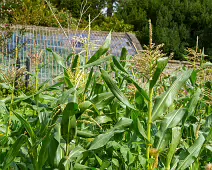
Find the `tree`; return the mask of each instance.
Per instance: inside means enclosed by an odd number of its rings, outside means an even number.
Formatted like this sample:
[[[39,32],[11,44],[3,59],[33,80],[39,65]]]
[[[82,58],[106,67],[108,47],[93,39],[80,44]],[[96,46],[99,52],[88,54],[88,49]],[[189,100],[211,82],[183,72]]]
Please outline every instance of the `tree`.
[[[51,1],[57,8],[62,9],[64,8],[67,9],[71,12],[72,16],[76,18],[80,18],[80,16],[84,5],[84,13],[86,10],[86,12],[83,16],[84,19],[87,19],[89,14],[90,14],[91,18],[93,18],[99,14],[104,7],[105,5],[105,0],[71,0],[51,0]]]
[[[199,36],[199,47],[201,48],[205,47],[206,54],[212,55],[212,43],[210,40],[212,37],[211,31],[212,25],[212,1],[208,0],[123,0],[119,2],[117,14],[119,19],[123,19],[127,24],[132,24],[136,33],[138,38],[142,44],[148,44],[148,24],[147,20],[150,19],[152,20],[153,28],[153,35],[154,41],[158,44],[165,43],[164,49],[166,53],[175,52],[175,59],[183,59],[183,55],[185,52],[185,48],[190,47],[195,47],[196,41],[197,36]],[[210,56],[208,59],[212,59]]]

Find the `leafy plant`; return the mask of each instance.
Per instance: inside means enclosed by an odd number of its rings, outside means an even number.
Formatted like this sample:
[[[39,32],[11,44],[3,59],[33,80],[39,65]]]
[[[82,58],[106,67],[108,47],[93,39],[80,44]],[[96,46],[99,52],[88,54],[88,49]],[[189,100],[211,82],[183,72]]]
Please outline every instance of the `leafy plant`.
[[[56,62],[63,68],[63,74],[59,75],[57,84],[51,85],[47,82],[38,86],[37,90],[27,94],[23,92],[19,94],[15,94],[12,100],[10,95],[0,100],[0,168],[5,169],[11,168],[22,169],[127,169],[174,169],[201,168],[210,162],[211,142],[211,105],[207,103],[209,99],[211,83],[202,81],[201,85],[196,82],[198,75],[194,73],[198,70],[182,68],[179,73],[164,77],[163,73],[169,58],[165,56],[160,49],[161,46],[153,46],[151,40],[145,51],[134,58],[128,55],[126,49],[122,49],[121,57],[112,56],[108,53],[112,36],[110,32],[104,43],[96,53],[85,62],[85,56],[79,55],[73,55],[69,67],[58,54],[49,49]],[[207,95],[201,93],[207,88]],[[147,62],[141,62],[144,58]]]

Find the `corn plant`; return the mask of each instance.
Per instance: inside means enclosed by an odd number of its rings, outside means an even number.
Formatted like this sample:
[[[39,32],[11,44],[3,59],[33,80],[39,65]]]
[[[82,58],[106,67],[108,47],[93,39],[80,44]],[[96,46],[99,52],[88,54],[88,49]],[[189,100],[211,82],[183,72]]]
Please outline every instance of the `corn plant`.
[[[195,74],[195,69],[183,69],[176,74],[164,78],[163,72],[169,60],[160,50],[160,46],[155,46],[151,43],[137,60],[128,55],[127,50],[123,48],[120,58],[107,53],[110,47],[111,34],[109,34],[104,44],[85,64],[81,64],[79,55],[73,55],[71,66],[67,66],[64,59],[50,49],[54,58],[63,69],[63,74],[59,76],[57,84],[50,85],[46,82],[40,85],[37,90],[29,94],[22,93],[14,97],[11,111],[11,98],[4,98],[0,100],[0,168],[5,169],[33,169],[37,170],[46,169],[137,169],[199,169],[210,163],[211,143],[211,107],[209,98],[211,94],[211,82],[206,82],[200,87],[195,83],[199,74]],[[9,112],[12,112],[10,129],[6,136],[7,123]],[[143,66],[138,63],[146,59]],[[127,61],[136,60],[136,64]],[[208,89],[203,93],[202,89]],[[131,68],[136,68],[136,72]],[[140,82],[144,78],[145,82]]]

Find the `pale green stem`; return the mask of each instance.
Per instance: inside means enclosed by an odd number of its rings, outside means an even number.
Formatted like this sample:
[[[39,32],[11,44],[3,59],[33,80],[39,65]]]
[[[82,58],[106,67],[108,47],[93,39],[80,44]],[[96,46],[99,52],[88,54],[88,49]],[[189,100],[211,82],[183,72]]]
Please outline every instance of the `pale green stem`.
[[[149,91],[149,97],[150,99],[148,103],[148,117],[147,132],[147,141],[148,139],[147,143],[148,141],[146,153],[147,161],[147,168],[148,170],[151,169],[149,162],[150,156],[151,140],[151,134],[152,118],[152,105],[153,107],[152,103],[153,93],[153,88],[150,88]]]
[[[35,82],[36,80],[35,84],[35,88],[36,92],[38,91],[39,81],[39,70],[37,62],[36,63],[36,71],[35,69],[36,73]]]

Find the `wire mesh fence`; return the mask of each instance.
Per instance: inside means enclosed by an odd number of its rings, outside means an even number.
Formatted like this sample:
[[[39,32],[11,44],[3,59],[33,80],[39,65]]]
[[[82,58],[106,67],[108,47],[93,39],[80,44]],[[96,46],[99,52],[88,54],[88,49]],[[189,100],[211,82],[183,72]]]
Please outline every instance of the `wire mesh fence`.
[[[16,25],[11,27],[10,26],[11,36],[7,37],[8,31],[0,30],[0,35],[2,40],[0,46],[0,61],[1,69],[6,70],[12,67],[16,64],[17,65],[15,58],[18,57],[19,65],[21,67],[27,67],[25,63],[29,63],[29,71],[33,74],[35,71],[36,62],[39,62],[40,72],[39,77],[41,82],[42,82],[48,79],[52,79],[58,75],[62,72],[62,68],[54,61],[52,54],[45,49],[49,48],[56,52],[65,59],[72,53],[79,53],[84,56],[86,52],[85,48],[89,49],[89,56],[91,56],[104,42],[108,32],[93,32],[89,33],[85,31],[81,31],[67,30],[69,29],[62,30],[58,28],[41,27],[35,26],[26,26]],[[109,51],[116,56],[120,56],[122,47],[125,47],[128,51],[129,55],[136,55],[136,48],[132,40],[128,34],[124,33],[113,33],[112,36],[111,50]]]

